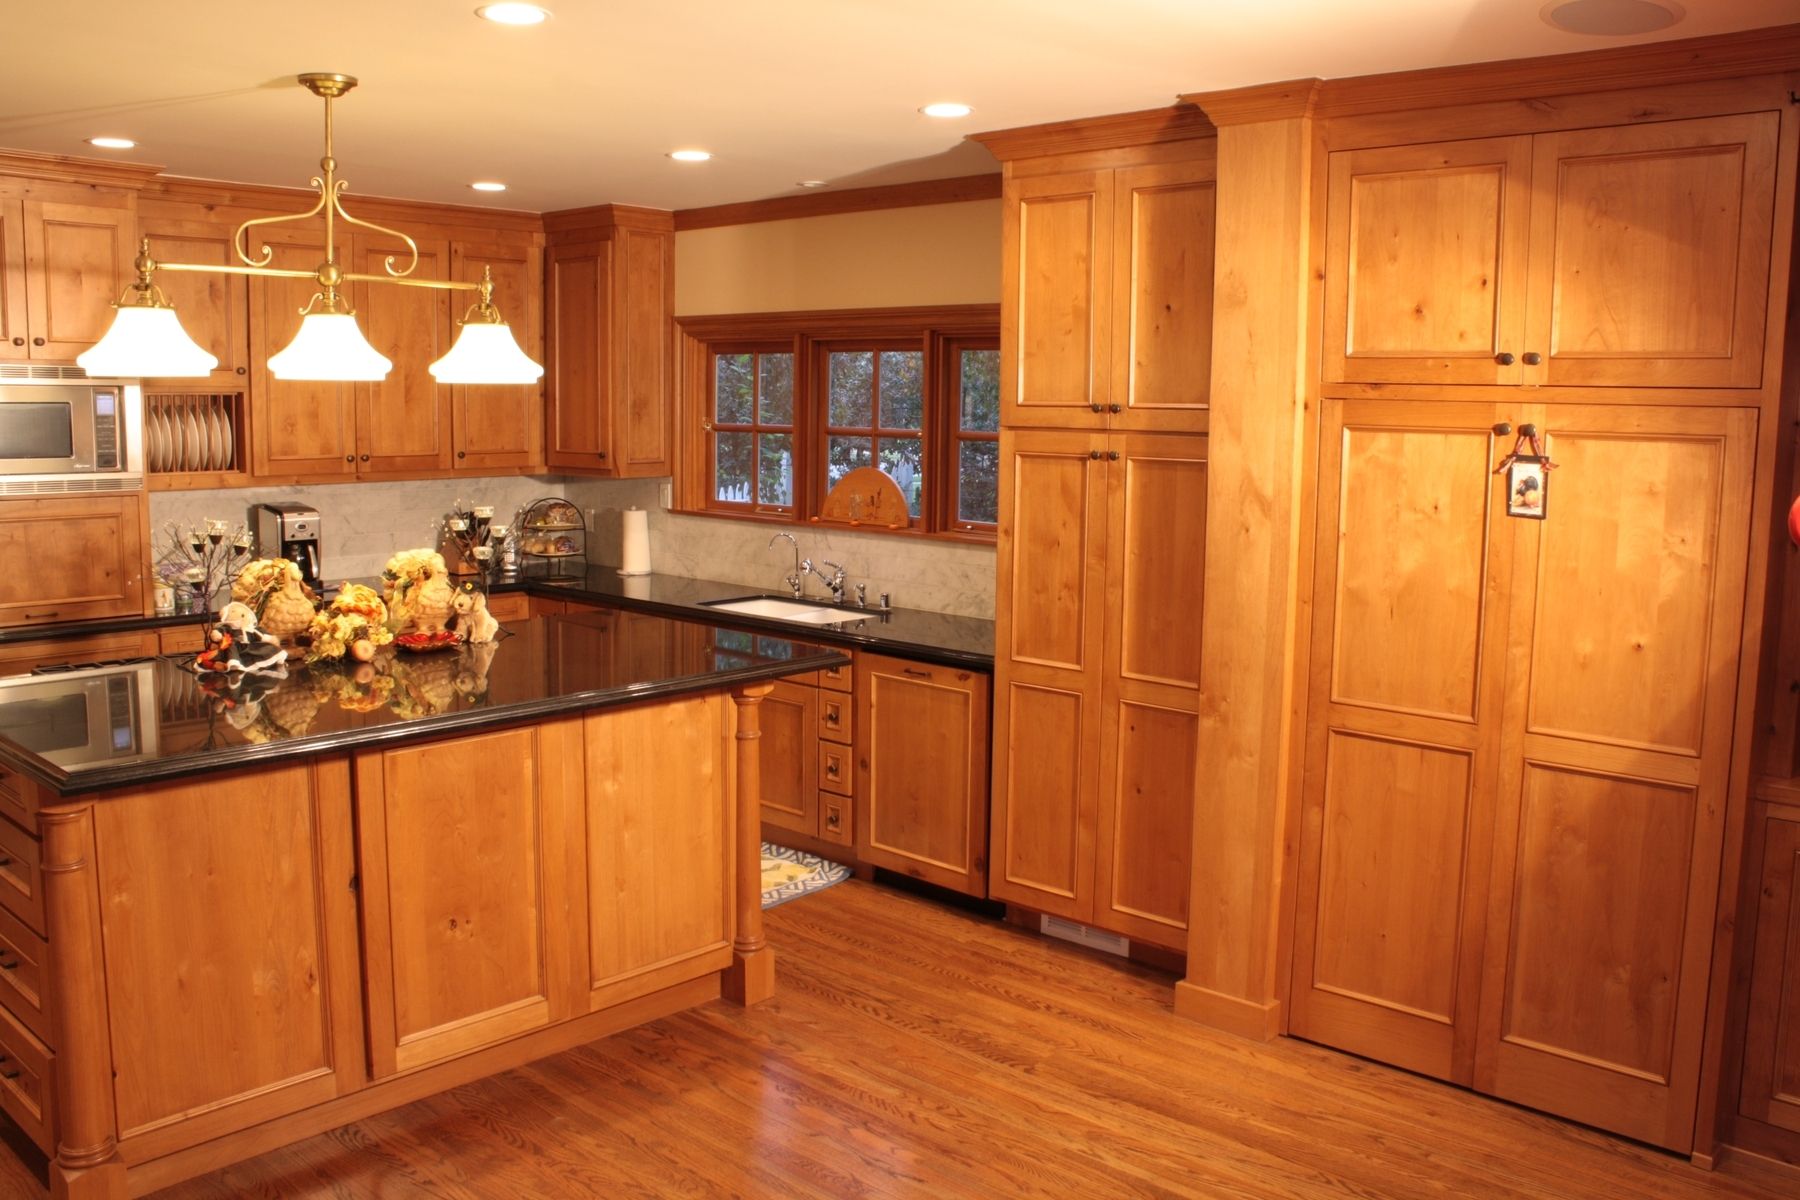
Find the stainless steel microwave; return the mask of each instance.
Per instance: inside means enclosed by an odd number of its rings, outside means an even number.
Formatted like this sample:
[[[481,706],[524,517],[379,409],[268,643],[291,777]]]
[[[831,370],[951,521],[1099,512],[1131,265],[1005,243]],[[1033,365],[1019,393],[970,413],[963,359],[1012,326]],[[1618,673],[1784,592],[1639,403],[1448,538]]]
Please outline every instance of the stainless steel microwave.
[[[0,679],[0,736],[68,771],[143,760],[156,755],[159,734],[153,663],[137,663]]]
[[[141,390],[136,381],[38,378],[0,379],[0,496],[131,490],[142,488],[144,466],[142,445],[143,405]]]

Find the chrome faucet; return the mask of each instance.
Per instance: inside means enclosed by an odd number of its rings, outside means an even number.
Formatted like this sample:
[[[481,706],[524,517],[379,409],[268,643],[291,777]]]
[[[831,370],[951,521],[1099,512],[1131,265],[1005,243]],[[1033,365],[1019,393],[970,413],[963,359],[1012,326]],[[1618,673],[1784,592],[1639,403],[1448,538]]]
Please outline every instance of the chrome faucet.
[[[793,571],[784,577],[795,598],[801,598],[805,573],[811,568],[810,560],[802,561],[797,541],[792,534],[782,531],[772,536],[767,547],[772,548],[778,540],[785,538],[792,545],[795,565]]]
[[[822,565],[833,568],[833,574],[827,575],[814,566],[811,560],[807,559],[802,564],[802,569],[818,576],[831,591],[834,603],[841,604],[845,602],[846,582],[846,572],[842,565],[828,560],[821,560]]]

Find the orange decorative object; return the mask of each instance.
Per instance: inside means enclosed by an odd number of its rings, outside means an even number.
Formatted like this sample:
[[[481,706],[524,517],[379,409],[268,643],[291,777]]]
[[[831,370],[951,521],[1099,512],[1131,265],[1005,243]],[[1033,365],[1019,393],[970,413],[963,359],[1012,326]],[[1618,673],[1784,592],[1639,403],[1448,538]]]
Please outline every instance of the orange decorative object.
[[[811,523],[839,523],[851,526],[871,525],[891,529],[907,529],[911,520],[907,501],[896,482],[878,467],[865,467],[853,470],[843,476],[827,495],[818,516],[811,519]]]
[[[1790,538],[1796,545],[1800,547],[1800,497],[1796,497],[1790,508],[1787,521],[1788,531]]]

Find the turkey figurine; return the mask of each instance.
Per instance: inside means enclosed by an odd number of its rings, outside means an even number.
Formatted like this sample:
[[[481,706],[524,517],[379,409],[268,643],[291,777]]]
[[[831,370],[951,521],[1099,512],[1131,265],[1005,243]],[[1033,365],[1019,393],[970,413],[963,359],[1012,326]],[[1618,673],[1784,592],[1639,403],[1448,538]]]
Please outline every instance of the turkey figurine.
[[[390,559],[383,571],[384,596],[390,616],[397,630],[396,644],[410,650],[442,648],[455,645],[458,639],[446,627],[452,615],[455,594],[442,555],[433,550],[420,549],[399,552]]]

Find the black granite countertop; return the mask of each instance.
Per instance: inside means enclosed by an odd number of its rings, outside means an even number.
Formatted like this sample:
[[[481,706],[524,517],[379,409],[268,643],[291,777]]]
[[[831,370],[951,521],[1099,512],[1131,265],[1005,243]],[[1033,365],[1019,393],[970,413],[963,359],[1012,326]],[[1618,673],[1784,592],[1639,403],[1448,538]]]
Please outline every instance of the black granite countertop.
[[[530,578],[502,580],[495,585],[495,591],[522,588],[536,595],[554,595],[631,610],[712,622],[789,637],[800,637],[821,643],[852,646],[940,664],[992,671],[994,659],[994,621],[977,618],[897,608],[886,611],[843,606],[841,623],[813,624],[719,612],[705,602],[763,595],[785,599],[778,592],[749,585],[658,574],[624,578],[611,568],[590,565],[583,576],[563,579]]]
[[[991,671],[994,658],[994,621],[897,607],[886,612],[845,606],[843,622],[817,625],[719,612],[706,606],[707,601],[778,593],[748,585],[657,574],[623,578],[612,568],[590,565],[582,575],[571,577],[502,577],[492,585],[495,592],[524,590],[530,594],[556,596],[635,611],[718,624],[826,644],[847,645],[941,664]],[[0,646],[14,642],[153,629],[198,623],[197,613],[158,617],[126,617],[44,625],[0,628]]]
[[[491,644],[416,655],[383,648],[374,663],[287,664],[284,678],[195,676],[183,655],[53,674],[0,679],[0,758],[61,796],[108,791],[336,751],[363,748],[761,681],[845,663],[844,653],[799,639],[790,625],[781,636],[754,634],[688,619],[597,610],[507,623],[508,635]]]

